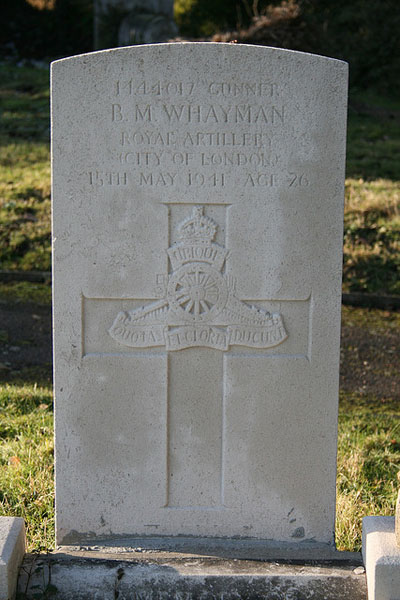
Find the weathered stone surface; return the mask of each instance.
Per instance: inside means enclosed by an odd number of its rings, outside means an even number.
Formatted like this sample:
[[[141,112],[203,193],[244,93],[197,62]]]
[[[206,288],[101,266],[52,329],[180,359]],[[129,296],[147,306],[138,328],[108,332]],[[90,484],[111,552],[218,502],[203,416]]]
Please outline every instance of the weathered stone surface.
[[[365,517],[363,520],[363,541],[362,552],[366,571],[368,590],[368,600],[400,600],[400,548],[397,546],[395,538],[395,528],[394,517]]]
[[[17,582],[18,572],[25,553],[25,528],[23,519],[16,517],[0,517],[0,600],[12,600],[15,596]]]
[[[344,156],[347,66],[340,61],[296,52],[253,46],[192,43],[123,48],[56,61],[52,67],[54,276],[57,538],[59,543],[125,535],[235,537],[301,545],[305,542],[332,545],[334,532]]]
[[[32,586],[38,586],[44,590],[51,574],[51,584],[58,600],[78,600],[92,598],[99,600],[204,600],[231,600],[240,598],[251,600],[366,600],[366,589],[365,576],[360,568],[340,559],[332,563],[308,564],[281,564],[270,562],[220,559],[189,554],[166,557],[155,552],[147,554],[141,551],[123,553],[104,552],[104,548],[93,552],[75,550],[71,552],[63,547],[60,552],[45,556],[26,557],[24,572],[35,572],[28,587],[28,599]],[[22,577],[19,584],[21,590],[26,589],[26,578]],[[34,560],[34,570],[30,567]]]

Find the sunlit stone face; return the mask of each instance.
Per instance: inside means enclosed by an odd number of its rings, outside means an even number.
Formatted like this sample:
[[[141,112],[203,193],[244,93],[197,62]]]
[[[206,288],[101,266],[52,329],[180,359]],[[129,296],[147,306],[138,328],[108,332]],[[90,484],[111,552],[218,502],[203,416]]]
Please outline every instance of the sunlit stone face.
[[[301,53],[255,46],[191,43],[123,48],[55,61],[52,73],[54,291],[57,493],[57,542],[70,543],[97,537],[138,536],[195,536],[262,539],[281,544],[334,543],[335,481],[346,93],[347,66],[339,61]]]

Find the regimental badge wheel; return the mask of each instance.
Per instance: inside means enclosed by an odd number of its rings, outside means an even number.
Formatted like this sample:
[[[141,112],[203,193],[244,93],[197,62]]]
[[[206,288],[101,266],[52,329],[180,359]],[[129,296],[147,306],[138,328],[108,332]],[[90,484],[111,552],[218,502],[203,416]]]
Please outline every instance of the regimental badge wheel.
[[[170,276],[167,292],[167,297],[170,307],[175,313],[179,317],[188,322],[209,322],[225,307],[228,295],[228,289],[224,278],[222,274],[207,264],[195,262],[181,267]]]

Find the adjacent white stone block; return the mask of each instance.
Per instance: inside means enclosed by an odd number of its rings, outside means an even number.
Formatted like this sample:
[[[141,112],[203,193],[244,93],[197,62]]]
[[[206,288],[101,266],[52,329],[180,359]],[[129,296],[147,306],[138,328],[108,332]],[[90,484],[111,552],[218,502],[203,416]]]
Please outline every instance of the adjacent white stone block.
[[[58,543],[69,544],[87,539],[123,536],[186,536],[252,538],[300,546],[304,543],[334,544],[336,458],[347,71],[346,63],[328,58],[272,48],[210,43],[177,43],[123,48],[63,59],[52,64],[52,114],[56,457],[56,514]]]
[[[394,517],[365,517],[363,520],[363,531],[362,550],[364,562],[366,569],[368,592],[368,600],[400,600],[400,547],[396,544],[395,531],[395,521]]]
[[[23,519],[16,517],[0,517],[0,600],[11,600],[15,597],[18,573],[25,551],[25,528]]]

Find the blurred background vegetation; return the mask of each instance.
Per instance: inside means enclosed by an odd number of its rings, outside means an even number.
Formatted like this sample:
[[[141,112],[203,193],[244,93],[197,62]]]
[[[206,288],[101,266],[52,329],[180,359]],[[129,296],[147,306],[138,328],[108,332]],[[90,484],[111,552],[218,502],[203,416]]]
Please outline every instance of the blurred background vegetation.
[[[378,84],[389,91],[400,86],[399,76],[400,56],[398,49],[398,33],[400,25],[399,1],[392,0],[283,0],[175,0],[176,18],[182,35],[195,36],[212,36],[217,32],[231,31],[234,35],[224,34],[217,36],[219,41],[229,41],[232,37],[241,43],[254,43],[316,53],[345,60],[350,63],[351,84],[364,88]]]
[[[400,88],[400,53],[398,49],[398,33],[400,29],[400,13],[398,0],[298,0],[175,0],[174,7],[176,20],[181,36],[190,39],[210,39],[267,45],[317,53],[345,60],[350,63],[351,85],[365,89],[373,85],[391,94],[397,93]],[[1,10],[2,24],[0,31],[0,58],[12,56],[17,59],[52,59],[93,50],[93,0],[14,0],[3,3]]]

